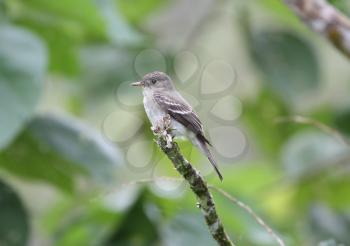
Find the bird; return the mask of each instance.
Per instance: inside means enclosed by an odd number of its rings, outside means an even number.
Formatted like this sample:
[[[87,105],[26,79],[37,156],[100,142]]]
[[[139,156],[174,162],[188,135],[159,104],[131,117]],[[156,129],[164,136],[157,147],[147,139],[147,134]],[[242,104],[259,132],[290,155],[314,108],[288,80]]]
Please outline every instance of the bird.
[[[143,76],[142,80],[134,82],[130,85],[140,87],[143,89],[143,102],[145,111],[148,118],[154,130],[165,117],[170,116],[171,134],[176,137],[185,137],[192,142],[192,144],[198,148],[209,160],[221,181],[223,181],[223,177],[218,168],[218,165],[209,149],[209,146],[213,147],[205,136],[203,126],[197,114],[190,105],[176,89],[171,78],[165,72],[154,71]]]

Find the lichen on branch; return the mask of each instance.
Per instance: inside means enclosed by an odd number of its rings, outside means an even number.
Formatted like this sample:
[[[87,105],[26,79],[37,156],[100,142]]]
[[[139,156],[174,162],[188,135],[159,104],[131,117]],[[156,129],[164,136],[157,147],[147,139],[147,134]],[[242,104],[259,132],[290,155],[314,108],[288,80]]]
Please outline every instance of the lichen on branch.
[[[336,47],[344,54],[350,59],[350,20],[343,14],[326,1],[324,0],[284,0],[285,3],[312,29],[316,32],[320,33],[326,37]]]
[[[157,139],[157,143],[161,149],[168,157],[172,162],[176,169],[188,183],[191,189],[196,196],[200,208],[202,212],[211,234],[218,244],[224,246],[230,246],[234,245],[225,231],[224,227],[218,215],[213,198],[208,188],[208,186],[198,171],[183,157],[177,144],[173,139],[170,133],[170,119],[167,115],[157,127],[152,129]]]

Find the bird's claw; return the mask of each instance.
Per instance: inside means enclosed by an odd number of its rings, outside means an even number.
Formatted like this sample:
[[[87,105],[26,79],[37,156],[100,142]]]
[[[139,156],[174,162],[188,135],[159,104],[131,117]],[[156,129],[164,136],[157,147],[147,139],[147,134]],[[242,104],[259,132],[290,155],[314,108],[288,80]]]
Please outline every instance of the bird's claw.
[[[170,115],[165,115],[162,120],[160,120],[156,126],[152,126],[151,129],[154,133],[156,135],[163,138],[166,142],[167,143],[166,146],[167,148],[171,148],[172,146],[173,138],[170,133],[173,129],[171,127],[171,120]]]
[[[157,134],[157,135],[161,133],[161,128],[158,124],[157,126],[151,126],[151,130],[156,134]]]

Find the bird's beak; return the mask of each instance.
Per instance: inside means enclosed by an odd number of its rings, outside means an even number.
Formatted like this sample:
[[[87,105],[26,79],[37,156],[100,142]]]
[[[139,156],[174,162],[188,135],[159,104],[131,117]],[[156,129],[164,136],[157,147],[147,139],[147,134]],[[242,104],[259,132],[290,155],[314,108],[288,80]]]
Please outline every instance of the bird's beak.
[[[144,86],[144,82],[142,81],[138,81],[130,84],[133,86],[143,87]]]

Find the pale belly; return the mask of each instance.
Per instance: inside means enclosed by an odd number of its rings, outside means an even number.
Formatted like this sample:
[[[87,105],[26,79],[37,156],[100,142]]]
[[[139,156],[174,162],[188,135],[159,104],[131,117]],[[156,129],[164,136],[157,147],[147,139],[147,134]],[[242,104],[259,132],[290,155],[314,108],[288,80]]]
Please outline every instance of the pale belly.
[[[154,101],[152,97],[146,96],[145,96],[143,101],[144,105],[145,111],[153,127],[157,127],[161,124],[163,119],[167,114],[164,110],[162,110],[158,104]],[[184,126],[173,119],[171,119],[171,128],[173,129],[172,134],[176,136],[182,136],[192,138],[193,133],[189,132]]]

